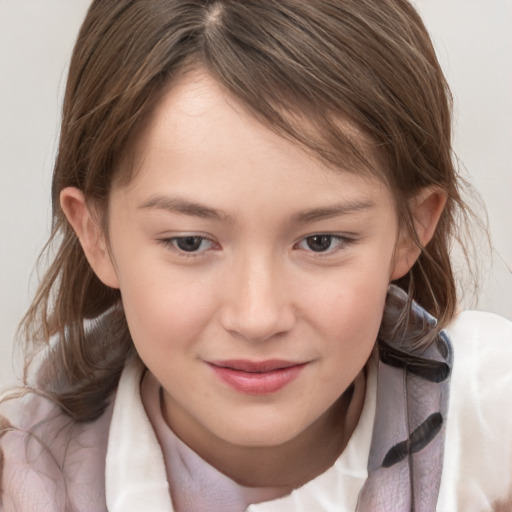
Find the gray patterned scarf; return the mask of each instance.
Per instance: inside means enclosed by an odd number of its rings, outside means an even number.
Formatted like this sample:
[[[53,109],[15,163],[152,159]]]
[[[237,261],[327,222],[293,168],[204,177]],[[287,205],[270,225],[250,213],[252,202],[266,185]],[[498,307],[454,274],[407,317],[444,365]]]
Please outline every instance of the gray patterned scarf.
[[[408,298],[404,291],[391,285],[379,337],[379,357],[377,383],[377,406],[368,466],[369,475],[359,495],[357,512],[433,512],[436,508],[441,478],[444,448],[445,421],[448,406],[449,380],[453,359],[451,343],[443,330],[432,341],[432,328],[437,321],[413,301],[410,316],[402,323],[396,321],[407,310],[406,305]]]

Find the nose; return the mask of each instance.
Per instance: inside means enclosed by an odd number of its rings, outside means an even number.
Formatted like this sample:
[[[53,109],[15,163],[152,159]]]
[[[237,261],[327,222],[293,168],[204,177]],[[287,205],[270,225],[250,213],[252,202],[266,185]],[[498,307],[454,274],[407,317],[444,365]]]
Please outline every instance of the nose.
[[[239,262],[232,268],[224,290],[225,298],[224,307],[222,313],[222,322],[225,329],[238,337],[251,341],[264,341],[276,336],[290,331],[296,323],[296,314],[290,296],[290,291],[286,284],[286,277],[276,264],[271,257],[263,258],[251,257]]]

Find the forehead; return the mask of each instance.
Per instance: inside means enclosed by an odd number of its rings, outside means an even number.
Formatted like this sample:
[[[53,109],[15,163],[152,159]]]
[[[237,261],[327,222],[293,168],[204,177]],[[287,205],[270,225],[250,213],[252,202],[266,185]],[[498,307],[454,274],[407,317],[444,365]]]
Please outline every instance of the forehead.
[[[207,191],[209,198],[215,197],[217,191],[231,190],[234,195],[243,192],[261,195],[263,202],[272,200],[272,196],[283,194],[283,190],[297,199],[314,198],[318,203],[331,200],[334,195],[351,201],[387,193],[385,185],[363,169],[333,168],[295,141],[285,137],[258,120],[213,78],[203,70],[195,70],[182,75],[165,90],[134,145],[134,176],[127,188],[147,195],[156,189],[164,189],[174,194],[187,194],[195,190]],[[367,144],[362,135],[348,122],[342,127],[354,138],[359,138],[361,146]]]

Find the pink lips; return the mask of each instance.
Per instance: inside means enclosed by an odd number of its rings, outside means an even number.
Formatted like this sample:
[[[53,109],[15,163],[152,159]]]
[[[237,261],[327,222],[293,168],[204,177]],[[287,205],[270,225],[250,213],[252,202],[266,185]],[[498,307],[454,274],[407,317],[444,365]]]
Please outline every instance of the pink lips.
[[[256,395],[273,393],[279,391],[296,378],[307,363],[298,363],[281,360],[270,360],[258,362],[245,360],[228,360],[226,361],[217,361],[208,363],[215,372],[223,381],[236,390],[243,393]]]

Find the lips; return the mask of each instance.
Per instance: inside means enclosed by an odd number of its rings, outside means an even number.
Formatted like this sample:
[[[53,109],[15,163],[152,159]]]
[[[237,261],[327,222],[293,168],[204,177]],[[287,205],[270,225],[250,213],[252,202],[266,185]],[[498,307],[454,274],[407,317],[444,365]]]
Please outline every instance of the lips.
[[[300,363],[274,359],[263,361],[237,360],[216,361],[208,363],[221,380],[235,390],[242,393],[254,395],[258,395],[274,393],[280,390],[297,378],[307,363]]]

